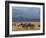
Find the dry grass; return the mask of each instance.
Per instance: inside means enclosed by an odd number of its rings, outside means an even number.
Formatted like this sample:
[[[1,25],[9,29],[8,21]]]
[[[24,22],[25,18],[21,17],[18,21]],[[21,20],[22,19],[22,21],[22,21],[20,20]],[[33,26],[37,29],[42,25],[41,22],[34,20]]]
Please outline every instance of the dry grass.
[[[26,30],[40,30],[40,27],[37,26],[40,25],[40,22],[13,22],[12,25],[12,31],[20,31],[24,30],[22,31]],[[19,23],[20,25],[21,23],[26,24],[24,23],[29,23],[34,24],[34,27],[25,27],[19,26],[18,28]],[[32,29],[32,28],[33,28],[34,29]]]

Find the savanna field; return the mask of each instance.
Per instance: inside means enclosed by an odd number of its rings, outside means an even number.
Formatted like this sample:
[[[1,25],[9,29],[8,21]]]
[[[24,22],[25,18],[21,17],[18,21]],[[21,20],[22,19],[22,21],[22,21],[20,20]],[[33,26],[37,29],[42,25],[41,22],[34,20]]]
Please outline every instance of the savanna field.
[[[40,30],[40,22],[12,22],[12,31],[20,31],[31,30]]]

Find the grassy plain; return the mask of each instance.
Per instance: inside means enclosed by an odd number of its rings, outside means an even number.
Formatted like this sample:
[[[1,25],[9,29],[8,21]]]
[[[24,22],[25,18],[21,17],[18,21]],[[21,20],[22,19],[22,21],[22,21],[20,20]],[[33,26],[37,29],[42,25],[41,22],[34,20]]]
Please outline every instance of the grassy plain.
[[[40,23],[41,22],[12,22],[12,31],[20,31],[29,30],[40,30],[40,25],[39,27]],[[25,24],[26,23],[30,23],[34,25],[34,27],[30,27],[29,25],[29,27],[25,27],[19,26],[18,28],[19,23],[20,25],[21,23]],[[34,29],[32,29],[32,28],[33,28]]]

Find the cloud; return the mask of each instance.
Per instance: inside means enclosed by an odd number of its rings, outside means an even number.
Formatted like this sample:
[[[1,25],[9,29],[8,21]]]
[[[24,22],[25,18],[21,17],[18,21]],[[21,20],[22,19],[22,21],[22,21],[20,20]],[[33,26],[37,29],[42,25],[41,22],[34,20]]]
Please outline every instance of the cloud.
[[[15,18],[19,16],[26,17],[34,19],[40,19],[40,8],[32,7],[12,7],[12,16]]]

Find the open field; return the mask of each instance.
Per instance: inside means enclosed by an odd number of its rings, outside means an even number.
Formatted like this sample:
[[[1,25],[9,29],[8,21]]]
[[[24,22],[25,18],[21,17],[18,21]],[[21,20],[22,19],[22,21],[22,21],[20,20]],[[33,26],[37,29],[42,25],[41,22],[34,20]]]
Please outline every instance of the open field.
[[[12,31],[19,31],[30,30],[40,30],[40,22],[12,22]]]

